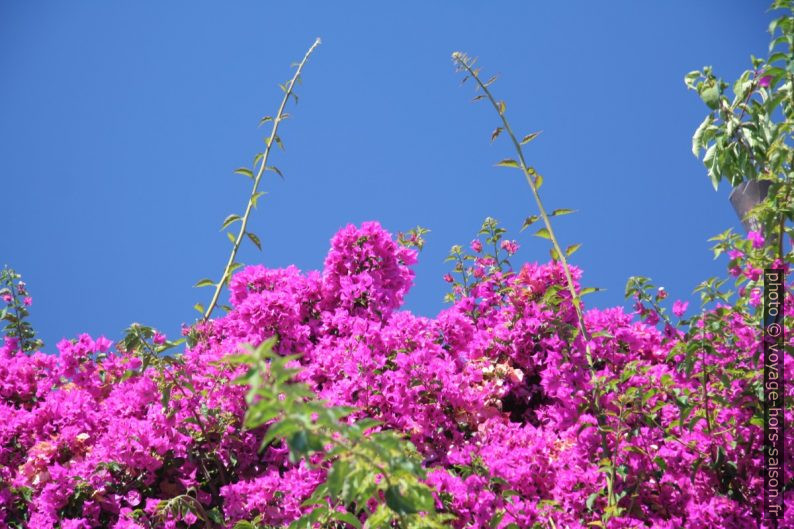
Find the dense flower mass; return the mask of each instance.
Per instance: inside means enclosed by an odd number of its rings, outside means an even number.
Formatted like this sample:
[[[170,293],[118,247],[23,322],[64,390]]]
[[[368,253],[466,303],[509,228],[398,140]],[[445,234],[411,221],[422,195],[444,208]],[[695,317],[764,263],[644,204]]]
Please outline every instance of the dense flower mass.
[[[530,527],[584,528],[603,523],[610,528],[762,528],[762,424],[759,420],[760,326],[743,313],[724,306],[714,308],[686,334],[639,295],[636,308],[643,322],[619,308],[585,311],[593,364],[589,367],[585,339],[576,330],[576,316],[560,263],[526,264],[514,270],[506,263],[518,245],[506,240],[495,255],[483,255],[483,245],[475,239],[467,284],[454,283],[453,304],[432,319],[399,310],[412,281],[417,250],[398,244],[377,222],[345,227],[334,236],[322,273],[249,266],[235,275],[230,285],[231,312],[190,330],[194,343],[177,357],[155,354],[167,341],[159,332],[117,345],[85,335],[58,343],[59,355],[23,354],[16,339],[7,339],[0,351],[0,525],[33,529],[227,527],[258,516],[262,526],[279,527],[302,515],[304,501],[325,478],[325,468],[310,461],[289,461],[287,447],[277,442],[259,451],[264,429],[244,429],[245,388],[231,383],[240,370],[218,361],[275,335],[280,354],[300,353],[298,377],[330,404],[355,406],[357,417],[370,417],[405,435],[422,454],[439,509],[455,516],[452,526],[485,528]],[[735,253],[731,265],[748,277],[756,272]],[[785,496],[787,523],[794,521],[794,491]],[[794,396],[790,369],[785,373],[787,398]],[[787,453],[794,454],[794,437],[790,429],[785,440]],[[785,312],[794,314],[794,297],[786,293]],[[688,305],[677,301],[672,312],[680,319]],[[785,474],[794,472],[789,457]],[[757,236],[745,243],[757,248]]]

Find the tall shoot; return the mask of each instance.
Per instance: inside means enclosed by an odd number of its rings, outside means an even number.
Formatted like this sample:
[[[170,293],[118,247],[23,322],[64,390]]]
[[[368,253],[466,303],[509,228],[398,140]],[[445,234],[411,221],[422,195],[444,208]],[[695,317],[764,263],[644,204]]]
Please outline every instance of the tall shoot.
[[[247,236],[256,247],[261,251],[261,242],[258,236],[247,229],[250,212],[256,207],[258,199],[264,194],[259,188],[261,178],[267,170],[282,176],[281,172],[277,167],[268,165],[269,157],[274,143],[283,149],[283,144],[278,134],[279,124],[289,116],[285,111],[289,99],[293,97],[297,105],[298,97],[294,91],[295,85],[301,81],[302,70],[309,58],[321,41],[318,37],[297,65],[295,73],[287,83],[280,85],[284,94],[275,116],[265,116],[260,121],[260,125],[268,122],[272,123],[270,134],[265,141],[266,146],[264,152],[256,154],[253,163],[254,168],[259,164],[256,173],[247,168],[239,168],[235,172],[247,176],[253,180],[252,189],[243,215],[233,214],[228,215],[221,226],[222,231],[236,222],[241,222],[236,237],[230,232],[226,232],[233,246],[220,279],[216,283],[209,279],[203,279],[197,283],[195,287],[214,286],[214,291],[211,301],[205,310],[200,304],[196,304],[196,309],[203,313],[203,321],[208,320],[217,304],[222,288],[227,285],[233,271],[242,265],[236,262],[236,257],[243,238]]]
[[[495,98],[489,88],[496,80],[496,75],[483,82],[480,76],[480,68],[475,68],[476,60],[461,52],[453,52],[452,58],[458,70],[465,73],[464,82],[470,78],[474,80],[478,92],[483,92],[474,97],[475,102],[486,98],[500,117],[501,125],[491,133],[491,141],[495,140],[502,132],[507,134],[515,150],[517,159],[502,159],[496,166],[519,169],[525,177],[537,207],[539,215],[533,215],[527,218],[524,224],[524,229],[540,219],[544,225],[534,234],[550,241],[552,245],[551,256],[562,265],[571,299],[577,317],[578,329],[585,346],[587,361],[591,377],[592,389],[590,404],[593,415],[597,418],[602,441],[603,458],[609,461],[609,469],[606,475],[608,505],[604,520],[620,514],[614,489],[616,476],[613,452],[609,445],[605,413],[600,404],[600,391],[599,379],[593,358],[590,343],[591,337],[585,324],[581,303],[580,294],[576,290],[567,260],[581,245],[571,245],[563,251],[550,221],[550,217],[572,213],[571,209],[558,209],[548,213],[539,193],[544,178],[526,160],[523,150],[523,146],[538,137],[538,132],[528,134],[519,141],[506,116],[506,103]],[[583,290],[582,294],[597,290],[592,288]]]

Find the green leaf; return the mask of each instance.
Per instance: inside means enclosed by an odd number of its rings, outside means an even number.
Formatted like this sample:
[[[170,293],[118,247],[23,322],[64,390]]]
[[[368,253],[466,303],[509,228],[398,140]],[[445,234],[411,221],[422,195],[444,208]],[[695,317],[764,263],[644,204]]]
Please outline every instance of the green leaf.
[[[285,419],[270,426],[267,431],[261,443],[262,448],[266,447],[268,444],[277,439],[281,439],[292,435],[301,428],[294,420],[287,420]],[[258,427],[280,414],[280,411],[276,409],[267,409],[262,406],[263,402],[256,408],[259,413],[255,415],[251,414],[247,423],[249,427]]]
[[[710,178],[715,191],[718,189],[720,178],[716,171],[717,151],[717,145],[713,144],[707,149],[703,159],[703,163],[707,166]]]
[[[533,235],[550,240],[551,238],[550,234],[547,228],[546,227],[542,227]]]
[[[524,230],[535,222],[539,219],[539,215],[533,215],[526,218],[520,229],[520,232]]]
[[[392,517],[386,505],[380,504],[375,511],[375,512],[368,517],[365,527],[366,529],[375,528],[386,527]]]
[[[753,82],[750,78],[752,71],[747,70],[733,83],[733,90],[736,97],[736,102],[734,103],[742,102],[745,100],[750,88],[753,86]]]
[[[558,216],[570,214],[576,212],[576,210],[569,209],[565,208],[561,208],[559,209],[555,209],[555,210],[551,212],[550,216]]]
[[[193,307],[195,310],[201,314],[202,314],[206,311],[205,310],[204,306],[200,303],[196,303]]]
[[[211,279],[205,278],[195,283],[194,288],[209,286],[214,286],[214,282]]]
[[[593,505],[595,501],[599,496],[601,492],[594,492],[589,495],[586,501],[586,506],[588,510],[592,510]]]
[[[218,525],[223,525],[224,519],[223,515],[221,513],[218,509],[218,506],[207,511],[207,515],[211,521]]]
[[[257,207],[257,203],[259,198],[264,195],[268,193],[264,191],[260,191],[251,196],[251,201],[255,209]]]
[[[276,173],[283,181],[284,177],[281,171],[275,166],[268,166],[267,165],[266,170]]]
[[[520,144],[523,145],[528,143],[532,141],[538,137],[542,132],[543,131],[538,131],[527,135],[521,140]]]
[[[567,247],[565,251],[567,257],[568,256],[569,256],[576,252],[582,245],[581,243],[577,243]]]
[[[703,146],[702,138],[705,131],[707,127],[711,124],[712,117],[709,113],[705,118],[698,127],[695,132],[692,139],[692,152],[695,157],[699,157],[700,150]]]
[[[386,489],[385,496],[387,506],[395,512],[402,515],[411,514],[418,512],[417,508],[409,501],[407,497],[402,495],[397,487],[391,486]]]
[[[233,245],[234,244],[236,243],[236,239],[234,235],[230,232],[226,232],[227,237]]]
[[[308,433],[304,430],[300,430],[287,439],[290,452],[290,459],[293,463],[309,452],[309,440]]]
[[[645,451],[643,450],[639,447],[634,445],[628,444],[627,444],[622,447],[624,451],[629,452],[641,454],[645,454]]]
[[[776,52],[772,54],[769,57],[767,62],[770,64],[775,62],[784,61],[785,61],[787,57],[788,57],[786,53],[780,52]]]
[[[497,127],[493,132],[491,136],[491,142],[493,142],[500,134],[503,130],[503,128],[501,127]]]
[[[504,159],[502,160],[496,164],[496,166],[501,167],[520,168],[520,166],[518,162],[512,159]]]
[[[335,519],[346,523],[358,529],[362,528],[361,522],[352,514],[348,512],[332,511],[330,516]]]
[[[259,122],[259,126],[263,125],[265,123],[273,120],[273,117],[269,116],[264,116],[266,117],[261,118]]]
[[[503,518],[506,513],[505,511],[500,509],[501,510],[496,511],[489,521],[488,526],[491,528],[497,528],[501,522]]]
[[[586,295],[592,293],[603,291],[605,289],[594,287],[586,287],[588,288],[583,288],[579,293],[580,296]]]
[[[250,178],[253,178],[254,176],[251,170],[246,168],[241,168],[235,169],[234,173],[239,174],[246,176]]]
[[[246,231],[246,234],[253,244],[261,251],[262,251],[261,242],[258,236],[251,232]]]
[[[503,115],[505,113],[506,109],[506,103],[503,101],[499,101],[497,104],[498,111],[500,115]]]
[[[221,230],[225,229],[229,226],[234,222],[241,220],[240,216],[236,214],[231,214],[227,216],[222,225]]]
[[[168,405],[170,401],[172,387],[169,385],[165,385],[162,390],[161,401],[162,407],[164,410],[168,408]]]
[[[698,70],[694,70],[686,74],[684,80],[687,87],[691,89],[695,89],[695,81],[702,76],[702,72]]]
[[[720,95],[719,89],[716,82],[712,82],[711,85],[702,89],[699,94],[704,103],[712,109],[717,109],[719,105]]]

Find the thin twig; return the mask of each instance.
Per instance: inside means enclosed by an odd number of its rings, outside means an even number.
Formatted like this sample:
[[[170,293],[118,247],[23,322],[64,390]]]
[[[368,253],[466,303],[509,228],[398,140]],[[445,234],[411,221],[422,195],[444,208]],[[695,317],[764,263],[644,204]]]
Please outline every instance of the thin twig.
[[[246,233],[246,229],[250,213],[255,203],[260,180],[267,168],[268,158],[274,142],[278,141],[277,131],[280,123],[285,117],[284,111],[290,97],[294,96],[293,91],[295,84],[299,79],[302,70],[309,57],[321,42],[320,38],[317,38],[298,65],[294,75],[287,85],[278,111],[273,120],[271,133],[266,143],[266,147],[261,159],[261,164],[254,180],[252,191],[244,214],[242,219],[240,228],[222,276],[216,285],[212,299],[203,316],[203,322],[208,320],[217,303],[221,290],[227,282],[242,240]]]

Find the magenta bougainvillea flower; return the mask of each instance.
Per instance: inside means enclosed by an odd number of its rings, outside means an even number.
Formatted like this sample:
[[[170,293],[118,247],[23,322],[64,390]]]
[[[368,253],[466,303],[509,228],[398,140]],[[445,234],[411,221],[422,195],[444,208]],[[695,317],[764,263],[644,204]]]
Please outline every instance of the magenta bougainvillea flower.
[[[763,235],[757,231],[750,231],[747,236],[747,239],[751,241],[753,248],[759,249],[763,247],[765,241]]]
[[[519,245],[516,241],[503,240],[500,247],[507,252],[507,254],[512,256],[518,251]]]
[[[195,327],[197,342],[162,371],[141,361],[140,355],[111,348],[110,340],[84,335],[58,343],[59,355],[21,354],[14,338],[0,346],[0,524],[37,529],[110,527],[116,529],[204,527],[203,513],[219,528],[257,517],[263,526],[282,527],[306,512],[303,503],[326,477],[324,467],[289,460],[287,447],[278,442],[259,451],[264,431],[243,429],[246,388],[232,383],[240,372],[218,360],[276,335],[280,354],[298,354],[299,378],[330,404],[356,407],[355,418],[372,417],[411,440],[423,456],[438,508],[455,516],[454,528],[561,527],[584,529],[600,521],[607,504],[603,455],[605,442],[616,466],[614,487],[621,511],[607,521],[607,528],[729,528],[770,527],[759,520],[763,500],[761,427],[754,419],[756,403],[746,397],[745,387],[758,381],[746,378],[724,388],[713,375],[709,388],[720,407],[717,431],[698,408],[682,422],[682,395],[701,396],[702,375],[678,368],[687,361],[681,333],[668,325],[660,332],[655,311],[643,306],[640,321],[620,308],[584,310],[590,341],[572,333],[577,321],[560,263],[526,263],[514,270],[502,267],[488,255],[471,261],[478,281],[463,288],[455,284],[456,300],[432,319],[400,309],[413,281],[417,251],[398,245],[377,222],[345,227],[334,236],[322,270],[304,273],[296,268],[245,267],[231,279],[228,314]],[[714,374],[730,362],[748,372],[761,343],[759,328],[736,313],[715,312],[726,330],[724,339],[703,327],[703,337],[713,349],[708,368]],[[599,396],[609,434],[603,439],[588,403],[594,390],[585,347],[591,349],[596,373],[608,383]],[[162,502],[188,496],[194,509],[162,512]],[[794,521],[794,492],[786,491],[787,523]],[[184,382],[179,391],[163,392],[175,376]],[[785,371],[787,398],[794,396],[790,370]],[[688,304],[676,300],[672,312],[682,317]],[[708,465],[709,454],[719,454],[725,465]],[[787,433],[785,449],[794,454],[794,437]],[[786,311],[794,310],[794,298],[785,295]],[[582,271],[571,267],[577,290]],[[503,250],[512,254],[518,246],[510,242]]]
[[[676,300],[673,305],[672,311],[674,315],[678,317],[682,317],[686,311],[689,303],[685,301]]]

